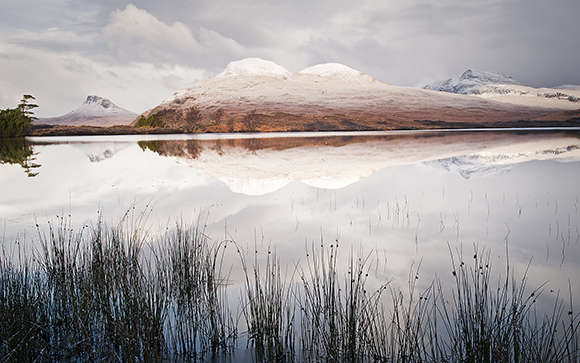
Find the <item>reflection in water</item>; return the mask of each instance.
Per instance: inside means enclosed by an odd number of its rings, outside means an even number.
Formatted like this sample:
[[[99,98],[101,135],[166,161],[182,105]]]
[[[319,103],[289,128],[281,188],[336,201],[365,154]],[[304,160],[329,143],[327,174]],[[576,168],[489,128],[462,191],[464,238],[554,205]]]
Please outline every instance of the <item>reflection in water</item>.
[[[362,134],[331,134],[193,135],[106,137],[29,138],[43,171],[35,178],[28,178],[18,170],[0,164],[0,222],[8,243],[25,234],[35,243],[36,223],[42,224],[58,215],[71,214],[76,225],[83,226],[97,219],[99,208],[116,223],[131,206],[148,211],[151,235],[163,234],[173,219],[196,220],[200,214],[204,216],[205,233],[214,240],[235,240],[247,251],[275,250],[285,266],[304,259],[306,247],[340,241],[344,259],[337,264],[345,267],[349,248],[375,250],[387,267],[372,276],[377,282],[385,276],[399,286],[406,285],[409,268],[422,261],[418,289],[426,289],[435,275],[451,279],[449,249],[469,255],[475,245],[492,252],[494,271],[505,274],[506,243],[513,270],[519,276],[532,258],[528,284],[535,287],[547,281],[545,298],[550,299],[559,291],[568,291],[568,280],[580,275],[580,131],[403,132]],[[232,271],[232,281],[241,275]],[[229,263],[240,262],[234,255]]]
[[[203,150],[198,140],[149,140],[145,141],[139,141],[138,145],[144,150],[148,149],[162,156],[170,156],[185,157],[193,159],[197,159]]]
[[[34,149],[24,138],[0,138],[0,164],[18,164],[22,166],[29,177],[34,177],[38,175],[38,172],[33,172],[33,170],[40,167],[40,165],[34,163],[35,158]]]
[[[322,137],[270,137],[231,139],[152,140],[139,142],[140,148],[150,150],[162,156],[173,157],[207,177],[216,178],[227,184],[233,192],[251,195],[259,195],[273,192],[293,181],[298,181],[321,188],[332,189],[342,188],[371,175],[386,167],[424,162],[431,166],[455,172],[467,178],[498,175],[509,170],[518,164],[532,160],[569,159],[580,160],[580,141],[578,132],[570,131],[524,132],[520,131],[502,132],[432,132],[386,133],[357,136],[341,135]]]

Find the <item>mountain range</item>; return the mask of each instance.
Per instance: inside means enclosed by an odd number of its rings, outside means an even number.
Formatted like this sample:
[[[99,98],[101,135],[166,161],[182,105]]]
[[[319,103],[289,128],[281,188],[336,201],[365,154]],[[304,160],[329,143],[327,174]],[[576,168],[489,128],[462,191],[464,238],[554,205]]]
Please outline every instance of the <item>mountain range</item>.
[[[556,88],[533,88],[522,85],[514,79],[499,72],[468,70],[461,75],[420,88],[391,86],[354,69],[338,63],[319,64],[297,72],[291,72],[273,62],[255,57],[232,62],[217,76],[204,79],[177,92],[157,106],[140,114],[145,118],[154,116],[170,128],[191,131],[214,132],[249,131],[297,131],[374,130],[443,128],[566,126],[580,124],[580,86],[564,86]],[[107,98],[90,95],[80,107],[63,116],[41,119],[36,122],[50,125],[103,126],[135,124],[138,115],[117,106]]]
[[[545,90],[522,86],[516,81],[497,72],[466,71],[461,81],[448,80],[441,83],[442,87],[471,93],[464,94],[388,85],[370,76],[341,64],[333,63],[316,65],[297,72],[291,72],[273,62],[255,58],[249,58],[229,63],[225,70],[214,77],[204,79],[175,93],[156,107],[143,113],[144,118],[155,114],[169,125],[182,125],[187,119],[202,131],[218,132],[233,131],[282,131],[381,130],[407,128],[505,126],[517,121],[517,126],[537,126],[535,119],[553,115],[560,112],[573,112],[553,117],[560,120],[579,117],[580,90]],[[546,96],[536,97],[543,92]]]
[[[122,108],[116,105],[108,99],[94,95],[89,95],[81,106],[64,115],[56,117],[40,119],[35,123],[51,125],[95,126],[127,125],[134,121],[138,114]]]
[[[464,94],[478,94],[486,85],[497,85],[501,84],[510,85],[521,85],[520,83],[511,77],[500,72],[494,71],[480,71],[468,69],[462,75],[449,78],[445,80],[429,84],[422,88],[426,89],[445,92]]]
[[[511,77],[496,71],[479,71],[469,69],[461,75],[450,78],[446,80],[426,85],[424,89],[461,94],[479,96],[491,100],[516,104],[530,104],[530,101],[534,102],[539,105],[546,104],[546,100],[552,100],[567,101],[571,103],[572,107],[580,108],[580,86],[566,85],[553,88],[536,88],[525,86],[520,83]]]

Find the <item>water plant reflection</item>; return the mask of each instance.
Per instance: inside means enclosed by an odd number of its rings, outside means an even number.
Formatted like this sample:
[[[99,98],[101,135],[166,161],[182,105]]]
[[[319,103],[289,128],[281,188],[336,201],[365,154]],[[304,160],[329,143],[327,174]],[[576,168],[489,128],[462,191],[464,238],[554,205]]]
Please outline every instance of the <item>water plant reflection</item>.
[[[22,166],[29,177],[35,177],[39,173],[32,170],[40,167],[40,165],[34,163],[35,157],[34,148],[29,144],[25,138],[0,138],[0,164],[18,164]]]

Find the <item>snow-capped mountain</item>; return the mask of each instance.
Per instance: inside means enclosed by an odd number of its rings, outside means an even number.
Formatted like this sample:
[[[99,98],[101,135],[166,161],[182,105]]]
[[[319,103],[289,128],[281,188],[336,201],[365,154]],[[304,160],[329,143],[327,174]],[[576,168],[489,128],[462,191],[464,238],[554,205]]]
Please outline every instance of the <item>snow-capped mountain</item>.
[[[127,125],[131,123],[136,118],[137,114],[117,106],[108,99],[94,95],[89,95],[80,107],[62,116],[57,117],[40,119],[37,123],[53,125],[70,125],[79,126],[83,125],[98,126]]]
[[[482,71],[467,69],[462,75],[453,77],[445,80],[429,84],[422,88],[426,89],[453,93],[466,94],[477,94],[481,88],[487,85],[507,84],[512,85],[520,85],[520,83],[514,79],[512,77],[496,71]]]
[[[576,109],[578,105],[552,98],[548,103],[538,103],[536,99],[529,98],[524,102],[499,102],[486,98],[407,87],[391,86],[361,72],[341,64],[333,63],[316,65],[297,72],[291,72],[273,62],[255,58],[249,58],[231,63],[223,71],[214,77],[204,79],[175,93],[156,107],[144,113],[145,117],[155,113],[172,127],[185,121],[192,109],[200,110],[201,118],[196,126],[206,131],[219,132],[232,131],[253,131],[374,130],[426,128],[433,127],[462,127],[461,123],[465,123],[489,126],[498,121],[504,122],[530,120],[552,113]],[[499,75],[488,74],[487,80],[497,82]],[[472,78],[480,77],[472,71]],[[251,129],[248,122],[255,122]]]
[[[496,71],[485,71],[467,70],[460,76],[456,76],[443,81],[437,82],[424,86],[425,89],[461,94],[478,96],[490,100],[506,103],[522,105],[528,105],[535,104],[541,107],[549,107],[559,101],[560,105],[570,101],[571,108],[580,108],[580,87],[568,85],[552,88],[535,88],[522,85],[511,77]]]

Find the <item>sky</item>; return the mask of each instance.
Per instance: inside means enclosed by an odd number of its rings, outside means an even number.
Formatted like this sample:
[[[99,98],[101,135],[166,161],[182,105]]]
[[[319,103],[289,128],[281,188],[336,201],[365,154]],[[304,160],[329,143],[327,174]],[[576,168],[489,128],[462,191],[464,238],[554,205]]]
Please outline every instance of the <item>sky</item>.
[[[214,76],[226,67],[229,62],[249,57],[257,57],[275,62],[293,72],[321,63],[335,62],[344,64],[392,85],[416,87],[462,74],[466,69],[495,70],[511,76],[523,84],[535,87],[551,87],[566,84],[580,85],[580,0],[231,0],[145,0],[141,1],[109,0],[1,0],[0,25],[0,108],[15,107],[23,94],[35,95],[37,104],[36,115],[40,117],[60,116],[80,106],[87,96],[95,94],[109,99],[119,106],[138,113],[156,106],[175,92],[204,78]]]

